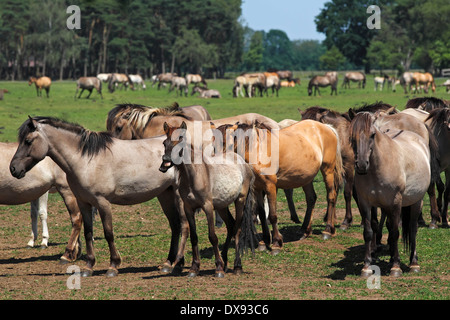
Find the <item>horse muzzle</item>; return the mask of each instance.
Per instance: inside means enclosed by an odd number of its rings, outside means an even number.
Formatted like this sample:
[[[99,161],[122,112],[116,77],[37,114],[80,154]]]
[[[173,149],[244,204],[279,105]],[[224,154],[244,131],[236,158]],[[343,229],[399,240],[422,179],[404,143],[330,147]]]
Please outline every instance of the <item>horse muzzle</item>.
[[[368,172],[369,166],[369,162],[365,161],[359,162],[358,160],[355,164],[355,170],[357,174],[362,175],[366,175]]]
[[[163,156],[162,162],[160,166],[159,170],[164,173],[168,171],[174,164],[170,158],[166,157]]]
[[[21,179],[25,177],[26,173],[25,169],[19,170],[14,166],[12,164],[10,167],[10,171],[13,177],[18,178],[16,179]]]

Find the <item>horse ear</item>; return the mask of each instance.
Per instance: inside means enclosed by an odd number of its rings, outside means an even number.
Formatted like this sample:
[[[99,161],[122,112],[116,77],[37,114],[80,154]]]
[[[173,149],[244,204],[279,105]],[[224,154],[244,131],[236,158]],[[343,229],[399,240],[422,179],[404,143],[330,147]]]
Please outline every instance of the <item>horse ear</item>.
[[[210,127],[212,130],[216,129],[216,127],[214,123],[212,122],[210,122]]]
[[[397,112],[395,107],[396,106],[392,107],[385,112],[390,115],[398,113]]]
[[[164,122],[163,128],[165,133],[168,134],[169,128],[169,124],[168,126],[167,122]]]
[[[185,121],[183,121],[180,127],[182,129],[187,129],[187,125],[186,125]]]
[[[37,122],[29,115],[28,114],[29,122],[28,126],[31,131],[35,131],[37,128]]]

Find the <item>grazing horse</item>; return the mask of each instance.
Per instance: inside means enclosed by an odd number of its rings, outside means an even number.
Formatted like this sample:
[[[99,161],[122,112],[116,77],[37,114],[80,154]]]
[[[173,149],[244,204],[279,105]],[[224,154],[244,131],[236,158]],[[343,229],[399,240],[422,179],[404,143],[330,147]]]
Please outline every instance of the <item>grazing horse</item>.
[[[407,94],[409,89],[410,92],[411,91],[411,87],[414,81],[413,74],[412,72],[404,72],[400,78],[400,83],[404,89],[404,93]]]
[[[276,75],[272,75],[268,73],[265,73],[266,78],[266,82],[264,90],[265,90],[266,96],[268,96],[268,89],[271,88],[272,90],[272,98],[274,94],[274,91],[276,91],[277,98],[279,95],[279,91],[281,87],[280,82],[280,78]]]
[[[193,256],[193,261],[188,277],[194,277],[199,274],[200,264],[200,258],[195,220],[195,211],[201,208],[207,216],[209,237],[215,255],[216,265],[215,276],[220,278],[224,277],[227,267],[228,248],[233,237],[235,238],[236,255],[234,265],[234,273],[238,274],[242,273],[242,267],[240,253],[240,238],[243,221],[251,225],[252,221],[254,176],[251,167],[235,153],[233,159],[223,154],[210,155],[202,150],[203,146],[199,147],[194,147],[186,136],[187,125],[184,121],[180,127],[172,127],[165,123],[163,128],[167,138],[164,142],[165,151],[159,171],[165,172],[174,166],[179,178],[175,193],[179,199],[177,201],[184,204],[181,210],[182,238],[179,251],[178,260],[183,257],[188,232],[190,232]],[[219,245],[214,226],[214,210],[218,211],[227,226],[227,237],[222,252],[222,258],[219,252]],[[229,206],[234,203],[236,212],[236,221],[229,211]],[[199,162],[193,163],[194,156],[196,152],[201,154],[203,159]],[[185,143],[185,147],[174,156],[174,150],[181,143]],[[252,227],[244,226],[243,231],[253,231]]]
[[[293,80],[293,72],[291,71],[285,70],[283,71],[276,71],[277,74],[280,79],[281,80],[285,80],[289,81],[289,82]]]
[[[112,93],[115,91],[116,87],[119,87],[120,89],[124,88],[127,89],[129,85],[133,90],[135,88],[134,87],[133,83],[130,78],[127,74],[118,73],[114,73],[109,77],[108,88],[109,92]]]
[[[253,125],[242,124],[226,125],[217,128],[222,134],[226,143],[225,147],[241,154],[247,163],[251,164],[256,177],[255,189],[260,198],[264,192],[267,196],[269,204],[269,220],[272,225],[272,254],[277,254],[282,250],[283,238],[278,229],[276,210],[276,196],[278,187],[286,190],[302,187],[306,196],[307,208],[302,228],[302,238],[309,236],[312,230],[311,225],[311,215],[317,198],[313,185],[313,179],[321,170],[327,193],[327,224],[323,235],[324,239],[328,239],[335,234],[334,220],[337,191],[342,181],[343,171],[342,162],[337,132],[329,126],[315,121],[304,120],[280,130],[273,130],[261,123]],[[270,248],[270,234],[264,210],[258,210],[260,220],[262,224],[264,244],[260,244],[260,249]],[[258,203],[262,203],[260,199]]]
[[[0,159],[0,204],[9,205],[17,205],[31,202],[32,238],[28,243],[28,246],[33,247],[37,237],[37,216],[40,216],[43,226],[43,236],[41,247],[47,247],[49,235],[47,224],[47,202],[49,189],[52,192],[56,191],[60,194],[64,201],[72,222],[72,231],[65,252],[61,258],[61,262],[65,262],[74,261],[81,256],[81,249],[79,239],[82,223],[80,211],[77,204],[76,199],[68,185],[65,174],[51,159],[46,158],[38,164],[32,168],[26,176],[19,180],[14,178],[9,171],[9,165],[18,147],[18,143],[0,143],[1,156]]]
[[[207,82],[206,81],[201,75],[197,74],[187,74],[185,78],[186,78],[186,82],[188,87],[192,82],[194,85],[194,86],[198,86],[201,83],[206,86],[207,86]]]
[[[218,90],[203,88],[204,87],[195,86],[192,91],[191,96],[195,94],[195,93],[199,93],[200,94],[200,98],[221,98],[221,95],[219,91]]]
[[[442,205],[442,196],[443,190],[439,188],[438,206],[441,211],[442,224],[444,227],[448,227],[448,207],[450,199],[450,108],[442,108],[430,111],[429,115],[425,121],[429,126],[436,137],[439,151],[440,170],[445,172],[445,179],[446,179],[444,196],[443,200],[444,202]]]
[[[82,77],[78,79],[77,83],[77,87],[74,99],[76,99],[77,94],[80,88],[82,89],[78,97],[79,98],[80,98],[84,90],[88,90],[89,92],[88,96],[85,98],[88,99],[92,93],[93,89],[95,88],[96,90],[100,95],[103,100],[102,89],[102,82],[99,78],[95,77]]]
[[[261,98],[263,95],[263,91],[266,85],[266,76],[262,73],[253,73],[249,74],[244,74],[243,77],[245,77],[246,81],[246,85],[247,89],[248,97],[252,98],[254,91],[257,87],[259,89]]]
[[[172,82],[172,78],[177,76],[177,74],[175,73],[160,73],[162,74],[158,74],[154,79],[152,85],[153,88],[157,81],[158,82],[158,86],[157,89],[160,90],[160,88],[162,85],[171,84]]]
[[[303,121],[309,119],[333,126],[338,133],[343,166],[345,172],[344,181],[345,179],[344,193],[344,197],[346,205],[346,212],[344,220],[341,224],[341,229],[345,230],[352,224],[353,218],[352,219],[351,203],[352,195],[354,196],[356,203],[357,201],[356,194],[353,193],[354,183],[354,155],[353,150],[350,144],[349,135],[350,119],[347,117],[335,111],[320,107],[311,107],[303,111],[299,110]]]
[[[361,88],[361,85],[364,90],[366,82],[366,77],[364,73],[360,72],[347,72],[345,75],[344,80],[342,86],[347,89],[347,85],[350,90],[350,82],[358,82],[358,87]]]
[[[30,76],[29,81],[28,83],[30,87],[34,82],[36,88],[37,96],[40,97],[42,96],[42,89],[45,89],[47,97],[48,98],[49,98],[49,94],[51,83],[51,79],[48,77],[44,76],[39,78],[31,77]]]
[[[428,93],[430,85],[434,94],[435,90],[436,92],[436,87],[435,82],[433,76],[429,73],[422,73],[416,72],[414,73],[413,74],[413,82],[415,86],[415,92],[418,92],[418,89],[423,85],[424,85],[424,89],[423,89],[425,93]]]
[[[81,273],[84,277],[92,275],[95,262],[93,243],[93,224],[91,211],[93,207],[98,209],[102,221],[105,238],[108,243],[110,252],[110,265],[106,276],[116,276],[121,262],[121,257],[114,243],[111,204],[130,205],[141,203],[157,197],[168,219],[172,230],[171,252],[166,263],[170,269],[177,253],[180,230],[179,215],[171,188],[175,187],[176,179],[173,170],[164,174],[159,171],[159,166],[164,149],[162,144],[164,137],[127,141],[115,139],[108,133],[89,131],[78,125],[68,123],[59,119],[44,117],[37,117],[26,120],[19,130],[19,145],[10,165],[10,173],[20,179],[35,165],[48,156],[66,173],[68,183],[77,201],[82,214],[87,253],[85,270]]]
[[[384,77],[374,77],[374,91],[377,91],[379,87],[381,92],[383,89],[385,82],[389,80],[387,75]]]
[[[429,187],[431,178],[429,142],[411,131],[393,129],[386,133],[382,132],[377,125],[375,115],[364,112],[356,115],[352,122],[350,129],[351,142],[355,152],[355,184],[357,192],[360,211],[363,218],[365,247],[366,248],[362,276],[367,277],[372,276],[371,264],[375,256],[377,233],[379,232],[376,211],[370,210],[374,207],[380,207],[383,213],[388,218],[389,242],[392,266],[390,276],[399,277],[402,273],[398,250],[399,226],[400,219],[402,219],[402,232],[405,245],[409,245],[410,253],[410,271],[418,272],[420,268],[417,262],[416,245],[417,223],[424,195]]]
[[[169,89],[169,93],[173,91],[176,87],[177,96],[183,96],[183,92],[186,97],[188,96],[188,86],[185,78],[176,76],[174,76],[171,81],[171,85]]]
[[[314,86],[314,94],[316,97],[316,92],[320,93],[319,87],[324,87],[331,86],[331,94],[332,96],[334,91],[336,96],[337,94],[337,78],[328,76],[314,76],[310,81],[308,87],[308,95],[311,96],[312,94],[312,89]]]
[[[134,87],[137,88],[139,86],[144,90],[146,89],[146,85],[141,75],[138,74],[134,75],[130,74],[129,77]]]

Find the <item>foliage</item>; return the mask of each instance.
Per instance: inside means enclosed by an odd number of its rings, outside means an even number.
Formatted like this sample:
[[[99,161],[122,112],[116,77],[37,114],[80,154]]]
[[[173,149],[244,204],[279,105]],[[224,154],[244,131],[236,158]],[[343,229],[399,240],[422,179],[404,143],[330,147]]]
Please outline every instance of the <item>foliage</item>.
[[[344,56],[336,46],[334,46],[318,59],[320,60],[323,69],[328,70],[341,70],[341,69],[347,59]]]

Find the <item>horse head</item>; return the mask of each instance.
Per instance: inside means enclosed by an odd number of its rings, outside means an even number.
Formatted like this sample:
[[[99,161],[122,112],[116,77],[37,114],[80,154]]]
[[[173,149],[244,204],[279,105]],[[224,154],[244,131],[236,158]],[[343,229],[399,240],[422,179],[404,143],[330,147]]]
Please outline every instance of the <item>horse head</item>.
[[[164,154],[162,157],[162,162],[160,166],[159,170],[164,173],[168,171],[172,167],[183,162],[184,151],[186,136],[187,124],[183,121],[180,127],[175,127],[170,126],[167,122],[164,123],[163,128],[165,133],[167,137],[163,142],[164,148]]]

